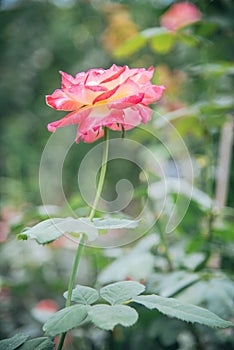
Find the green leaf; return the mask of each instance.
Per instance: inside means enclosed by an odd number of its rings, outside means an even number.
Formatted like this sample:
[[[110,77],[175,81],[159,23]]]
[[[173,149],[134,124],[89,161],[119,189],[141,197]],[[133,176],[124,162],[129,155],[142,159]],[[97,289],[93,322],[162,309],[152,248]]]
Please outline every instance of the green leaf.
[[[137,321],[138,317],[138,313],[132,308],[128,306],[124,305],[110,305],[100,304],[92,306],[88,313],[91,321],[98,327],[105,330],[112,330],[118,324],[122,325],[126,327],[133,325]]]
[[[97,230],[95,226],[91,221],[86,218],[73,219],[69,217],[67,218],[54,218],[43,221],[32,227],[27,229],[22,233],[17,236],[18,239],[34,239],[40,244],[44,244],[52,242],[66,233],[77,234],[85,233],[90,241],[95,240],[98,234]]]
[[[133,54],[143,47],[145,45],[146,41],[146,39],[139,34],[138,34],[133,37],[127,40],[121,45],[118,47],[114,53],[114,56],[118,58],[126,57]]]
[[[100,289],[100,296],[111,304],[113,305],[116,304],[121,304],[135,297],[140,294],[145,290],[145,286],[137,282],[133,281],[121,281],[123,282],[118,282],[110,284]]]
[[[190,34],[186,34],[179,32],[177,32],[176,36],[178,40],[187,45],[192,47],[196,46],[199,42],[199,38],[196,36]]]
[[[61,310],[56,313],[44,324],[43,329],[45,331],[46,335],[53,337],[61,333],[66,332],[81,324],[85,319],[87,317],[88,311],[88,307],[85,305],[74,305],[69,307],[68,307]]]
[[[120,229],[124,228],[129,229],[135,228],[140,224],[140,220],[134,220],[118,218],[108,218],[106,219],[94,218],[92,222],[95,227],[99,230],[116,229]]]
[[[154,267],[154,259],[153,255],[149,252],[138,252],[133,250],[129,253],[125,253],[115,260],[105,268],[101,272],[98,277],[99,283],[105,284],[119,280],[123,280],[130,276],[134,279],[138,280],[145,279],[150,276],[153,271]]]
[[[54,342],[50,339],[46,337],[40,337],[42,338],[38,338],[27,341],[19,348],[16,349],[18,350],[52,350],[54,347]]]
[[[215,31],[219,29],[220,27],[219,21],[214,18],[213,18],[209,21],[207,18],[206,21],[201,21],[198,28],[197,27],[196,33],[201,36],[203,37],[207,37]]]
[[[206,63],[192,67],[191,70],[194,74],[199,74],[205,76],[212,76],[217,77],[225,75],[233,75],[234,73],[234,63],[232,62],[228,62],[224,61],[222,62]]]
[[[122,250],[118,257],[110,264],[105,268],[101,272],[98,277],[98,282],[103,285],[113,282],[126,280],[127,277],[131,276],[135,280],[144,280],[148,278],[153,273],[155,262],[155,258],[151,252],[152,248],[159,243],[159,238],[155,234],[151,234],[146,237],[138,242],[129,252]]]
[[[162,34],[156,36],[150,40],[150,44],[153,50],[160,53],[167,53],[171,49],[174,44],[175,40],[175,38],[174,34],[169,32],[170,33],[166,33]]]
[[[77,303],[80,304],[90,305],[97,301],[99,297],[99,293],[94,289],[86,286],[78,285],[73,289],[72,294],[72,301]],[[68,292],[65,292],[64,295],[65,298],[67,298]]]
[[[16,335],[8,339],[1,340],[0,343],[0,350],[14,350],[23,344],[27,340],[29,336],[24,334],[16,334]]]
[[[161,273],[157,272],[153,274],[148,278],[147,283],[147,290],[149,293],[153,292],[160,295],[164,297],[173,297],[189,287],[199,282],[200,278],[200,275],[194,273],[190,273],[183,270],[179,270],[181,271],[176,271],[168,273]]]
[[[214,222],[214,229],[213,227],[214,236],[218,238],[223,241],[230,242],[234,242],[234,222],[231,221],[233,220],[231,217],[229,222],[227,218],[225,218],[225,220],[219,217],[215,218],[217,219]]]
[[[139,303],[145,306],[150,309],[156,309],[162,313],[170,317],[174,317],[187,322],[195,322],[212,327],[226,328],[227,327],[234,326],[234,323],[224,320],[215,314],[203,308],[190,304],[182,302],[176,299],[171,298],[167,298],[159,296],[152,294],[154,295],[149,295],[139,296],[133,299],[134,302]]]
[[[144,38],[148,39],[152,39],[152,38],[157,36],[160,35],[167,33],[171,33],[165,28],[159,27],[151,27],[153,28],[148,28],[142,31],[141,34]]]
[[[163,187],[163,181],[159,181],[154,183],[150,185],[149,191],[149,195],[155,199],[162,198],[163,195],[165,195],[164,191],[166,188],[167,194],[173,194],[173,193],[182,195],[189,199],[190,200],[192,200],[205,210],[209,210],[212,206],[213,202],[211,198],[204,192],[192,186],[187,180],[179,179],[171,177],[167,177],[167,178],[164,182],[164,190]]]
[[[141,32],[142,37],[146,38],[150,40],[150,44],[153,50],[160,53],[165,53],[169,51],[173,45],[175,41],[176,37],[174,33],[170,31],[169,31],[165,28],[160,27],[156,27],[154,28],[149,28]]]

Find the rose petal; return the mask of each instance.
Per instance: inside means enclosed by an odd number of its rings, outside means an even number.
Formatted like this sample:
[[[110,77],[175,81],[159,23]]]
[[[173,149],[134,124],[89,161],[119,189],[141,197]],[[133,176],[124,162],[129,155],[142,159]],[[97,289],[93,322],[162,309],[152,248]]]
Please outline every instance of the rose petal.
[[[109,101],[108,106],[111,109],[115,109],[113,108],[120,109],[124,109],[137,104],[141,102],[142,101],[144,97],[144,93],[140,93],[133,95],[124,97],[110,102]]]
[[[103,136],[103,132],[102,127],[105,126],[110,128],[114,123],[123,124],[124,120],[123,118],[124,114],[122,110],[109,110],[104,106],[98,106],[94,107],[92,111],[86,119],[83,119],[78,128],[76,142],[78,142],[80,138],[85,142],[92,142]]]
[[[67,126],[72,124],[76,124],[80,123],[83,119],[87,118],[91,111],[91,109],[83,109],[85,110],[77,111],[73,112],[67,115],[61,119],[51,123],[47,125],[48,130],[51,132],[55,132],[57,128]]]
[[[112,124],[113,123],[122,123],[123,121],[123,116],[124,114],[122,110],[110,110],[104,105],[99,105],[101,106],[97,106],[93,107],[89,115],[80,122],[79,128],[79,132],[83,134],[87,131],[93,129],[98,129],[101,125],[107,126]]]
[[[73,85],[71,88],[67,89],[67,95],[69,95],[72,100],[76,100],[79,101],[80,105],[80,107],[79,108],[85,105],[89,105],[91,106],[93,101],[96,97],[100,95],[100,91],[101,92],[108,90],[104,87],[98,86],[91,86],[77,85]]]
[[[115,94],[115,93],[119,88],[119,86],[117,86],[113,89],[108,91],[101,94],[94,99],[92,103],[93,105],[101,101],[104,101],[108,99]]]
[[[150,104],[158,100],[162,97],[163,92],[165,89],[165,87],[164,86],[160,86],[148,85],[142,90],[145,90],[144,94],[144,98],[142,102],[145,104]]]
[[[142,123],[146,123],[151,117],[152,111],[147,105],[158,100],[162,95],[165,86],[153,85],[150,81],[154,72],[154,67],[148,69],[140,68],[128,68],[128,66],[121,67],[113,64],[109,69],[105,70],[101,68],[91,69],[86,72],[79,73],[74,77],[61,71],[62,79],[62,89],[57,89],[50,95],[46,96],[46,103],[54,109],[61,110],[72,111],[68,115],[47,125],[49,131],[54,132],[57,128],[66,126],[72,124],[78,124],[77,137],[77,143],[80,138],[86,142],[92,142],[103,136],[103,128],[104,126],[114,130],[120,130],[123,126],[126,130],[132,128]]]
[[[136,106],[134,106],[134,109],[137,109],[139,113],[141,116],[142,123],[146,124],[147,122],[151,120],[151,116],[153,112],[152,109],[147,106],[143,105],[144,104],[140,104]]]
[[[101,84],[103,84],[114,80],[120,77],[120,75],[129,67],[125,66],[124,67],[120,67],[122,68],[120,69],[115,73],[109,77],[105,79],[102,82],[101,80]]]
[[[91,143],[97,140],[102,137],[103,137],[104,133],[104,132],[100,127],[100,129],[95,131],[93,130],[92,129],[83,134],[81,134],[78,132],[77,131],[76,143],[79,143],[79,139],[80,139],[84,142],[89,143]]]
[[[78,109],[84,104],[80,102],[74,97],[70,96],[65,92],[62,90],[57,89],[57,90],[54,91],[53,94],[49,95],[46,96],[46,103],[51,107],[58,110],[70,111]]]
[[[62,71],[59,71],[59,72],[62,76],[62,85],[61,83],[62,88],[72,87],[71,86],[73,85],[71,84],[76,84],[76,79],[72,76]]]
[[[91,69],[86,73],[86,77],[84,81],[84,85],[99,85],[101,80],[103,79],[103,75],[104,76],[106,71],[104,69],[100,68],[98,69]]]
[[[139,93],[143,91],[139,91],[140,89],[139,85],[135,83],[132,79],[129,78],[120,85],[119,86],[114,95],[110,97],[109,101],[112,101],[117,100],[121,98],[130,96],[138,94]]]

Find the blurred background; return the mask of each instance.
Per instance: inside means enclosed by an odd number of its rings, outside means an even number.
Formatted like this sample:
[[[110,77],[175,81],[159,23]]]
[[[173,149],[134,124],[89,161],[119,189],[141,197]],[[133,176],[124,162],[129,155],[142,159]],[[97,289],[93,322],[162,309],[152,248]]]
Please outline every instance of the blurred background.
[[[41,325],[50,313],[64,306],[62,294],[66,289],[75,247],[69,242],[60,241],[45,247],[38,246],[35,242],[16,241],[16,234],[26,227],[48,217],[42,205],[38,178],[40,162],[43,150],[51,134],[47,131],[46,124],[65,115],[46,106],[45,95],[51,93],[60,86],[59,69],[71,74],[97,67],[108,68],[113,64],[147,68],[152,65],[157,70],[152,82],[167,86],[164,96],[154,109],[173,125],[186,144],[194,167],[194,194],[183,221],[173,233],[163,234],[172,203],[176,200],[173,178],[173,161],[163,147],[142,130],[131,130],[128,137],[147,146],[160,160],[171,189],[168,194],[167,209],[145,238],[131,246],[111,250],[87,249],[79,270],[79,283],[99,286],[120,279],[136,279],[144,282],[149,292],[178,298],[208,308],[226,319],[234,319],[234,281],[233,277],[234,249],[234,215],[233,211],[234,171],[233,155],[234,67],[234,4],[232,0],[204,0],[190,1],[200,10],[201,20],[171,32],[162,27],[162,17],[176,1],[168,0],[137,0],[121,1],[87,0],[0,0],[0,59],[1,151],[0,155],[1,211],[0,234],[1,249],[0,264],[1,268],[0,287],[0,337],[5,338],[13,335],[20,330],[34,336],[42,335]],[[178,349],[183,350],[206,349],[234,349],[233,333],[230,329],[216,331],[166,318],[155,312],[142,311],[138,324],[128,329],[116,328],[114,332],[106,332],[86,326],[71,333],[65,349],[142,349]],[[70,205],[82,215],[86,214],[85,204],[78,192],[74,193],[76,187],[78,165],[93,145],[80,143],[71,147],[63,169],[63,186]],[[147,194],[145,181],[138,166],[117,162],[110,165],[112,176],[107,178],[104,193],[107,199],[114,196],[112,188],[121,177],[129,179],[134,185],[135,197],[126,214],[133,215]],[[167,128],[167,124],[154,117],[148,128],[169,143],[176,138]],[[160,181],[158,174],[152,172],[151,177],[155,185],[149,193],[152,204],[152,213],[158,213],[161,199],[157,191]],[[187,181],[180,203],[186,202],[191,192]],[[58,215],[58,208],[51,208],[51,215]],[[66,136],[65,130],[61,129],[57,132]],[[182,151],[180,162],[184,162],[184,155]],[[66,207],[61,210],[66,216]],[[139,251],[142,259],[139,265]]]

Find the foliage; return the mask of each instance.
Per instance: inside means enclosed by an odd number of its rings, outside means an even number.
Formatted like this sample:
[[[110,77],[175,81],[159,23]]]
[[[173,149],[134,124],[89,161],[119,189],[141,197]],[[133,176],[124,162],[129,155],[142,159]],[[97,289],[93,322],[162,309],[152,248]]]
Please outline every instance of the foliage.
[[[234,349],[233,325],[234,315],[233,242],[234,222],[233,203],[234,169],[232,161],[229,171],[222,167],[233,147],[228,141],[233,124],[233,76],[234,70],[232,43],[234,9],[230,2],[219,0],[215,2],[194,1],[202,13],[202,21],[181,29],[174,33],[160,26],[160,17],[174,1],[93,1],[38,1],[16,0],[1,2],[0,21],[0,61],[2,69],[0,91],[2,116],[1,151],[1,181],[2,189],[1,222],[0,339],[0,349],[52,349],[57,342],[56,335],[70,330],[65,349],[148,349]],[[42,207],[37,176],[42,152],[49,136],[45,126],[56,114],[45,106],[44,95],[52,92],[58,85],[58,70],[62,69],[72,74],[95,67],[109,67],[113,63],[135,67],[156,66],[155,83],[166,85],[166,93],[153,115],[152,122],[143,129],[130,131],[126,137],[146,146],[149,151],[134,149],[136,159],[142,160],[135,164],[122,160],[110,161],[104,189],[105,200],[114,200],[118,191],[114,184],[125,177],[135,188],[130,202],[121,216],[104,217],[100,211],[92,223],[87,221],[86,203],[77,190],[77,168],[92,146],[86,144],[72,145],[63,165],[63,187],[69,205],[59,196],[55,203]],[[64,300],[68,299],[67,282],[75,254],[76,244],[84,230],[89,239],[81,261],[78,277],[79,283],[72,292],[72,305],[64,309]],[[63,151],[61,144],[67,140],[66,130],[61,130],[60,141],[48,166],[48,171],[52,171],[55,161]],[[178,141],[181,136],[189,153],[194,172],[192,182],[188,172],[190,164],[182,146]],[[59,311],[40,307],[39,302],[49,298],[55,302]],[[144,221],[139,221],[138,214],[147,201],[147,215]],[[227,181],[220,180],[222,170],[227,173]],[[173,218],[183,218],[173,226]],[[56,187],[48,189],[56,196]],[[65,219],[71,216],[71,209],[77,218]],[[227,195],[220,198],[218,189]],[[146,175],[141,167],[142,163],[148,171]],[[94,243],[97,236],[99,240],[96,248]],[[220,150],[224,142],[224,156]],[[212,327],[228,327],[224,329],[207,328]]]

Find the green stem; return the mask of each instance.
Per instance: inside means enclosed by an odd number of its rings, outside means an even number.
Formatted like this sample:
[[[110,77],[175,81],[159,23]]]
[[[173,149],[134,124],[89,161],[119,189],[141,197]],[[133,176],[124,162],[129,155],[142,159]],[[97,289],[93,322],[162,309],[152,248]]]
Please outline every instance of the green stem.
[[[72,295],[72,291],[74,286],[76,275],[81,255],[85,240],[85,236],[83,233],[82,235],[77,249],[76,254],[73,265],[73,268],[71,276],[69,283],[68,290],[68,294],[66,302],[66,307],[70,306],[71,302]]]
[[[205,147],[207,162],[206,167],[205,180],[206,192],[213,201],[214,197],[213,182],[213,177],[214,178],[212,169],[214,165],[213,159],[215,159],[216,155],[214,151],[214,144],[209,130],[205,125],[204,135],[205,143]],[[204,237],[204,253],[205,255],[203,260],[195,269],[195,271],[199,271],[205,267],[209,260],[212,252],[212,246],[211,246],[213,238],[213,223],[215,218],[214,213],[214,208],[212,203],[206,215],[206,225],[205,229],[203,233]]]
[[[101,171],[99,181],[96,195],[91,212],[90,211],[89,219],[92,220],[93,220],[97,206],[98,203],[100,198],[103,187],[106,171],[108,155],[108,144],[109,146],[108,139],[108,129],[106,128],[104,128],[104,145],[103,154]]]
[[[108,130],[105,126],[104,131],[104,144],[102,162],[101,170],[99,180],[97,191],[91,211],[89,217],[90,221],[92,221],[94,217],[98,203],[100,199],[103,186],[105,178],[106,170],[107,166],[109,142],[108,141]],[[85,234],[82,234],[80,240],[76,253],[75,259],[74,260],[72,272],[69,283],[68,290],[68,294],[66,302],[66,307],[69,307],[71,305],[72,293],[74,286],[77,273],[78,266],[80,261],[81,255],[85,241]],[[57,350],[61,350],[62,349],[67,332],[65,332],[61,334]]]
[[[160,237],[161,243],[163,245],[164,249],[164,255],[167,261],[168,267],[168,271],[173,271],[173,265],[171,257],[169,251],[168,243],[164,233],[163,227],[162,229],[160,222],[160,218],[157,223],[157,226]]]
[[[73,265],[72,273],[70,279],[68,289],[68,294],[65,306],[68,307],[71,305],[72,291],[74,287],[75,281],[76,276],[79,263],[81,255],[82,250],[84,245],[85,240],[85,236],[86,235],[82,234],[78,247],[76,253],[75,259]],[[66,336],[66,332],[61,334],[57,350],[61,350],[63,346],[64,341]]]
[[[174,270],[173,263],[170,253],[168,242],[164,232],[164,228],[165,227],[164,223],[163,217],[162,216],[156,220],[155,227],[158,231],[160,238],[160,242],[164,249],[164,256],[167,262],[168,267],[168,271],[171,272]],[[149,202],[150,208],[151,206],[152,211],[154,211],[154,205],[151,199]]]

